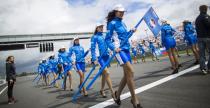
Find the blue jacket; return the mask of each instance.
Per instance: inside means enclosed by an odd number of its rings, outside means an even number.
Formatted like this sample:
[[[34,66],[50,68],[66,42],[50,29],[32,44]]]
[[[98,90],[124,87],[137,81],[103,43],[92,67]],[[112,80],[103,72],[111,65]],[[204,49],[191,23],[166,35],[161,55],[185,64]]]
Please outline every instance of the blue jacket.
[[[85,62],[85,60],[84,56],[85,58],[84,54],[85,56],[84,48],[78,44],[79,45],[75,45],[69,48],[69,57],[71,57],[73,53],[75,54],[76,58],[76,62]]]
[[[164,24],[163,26],[162,24],[161,33],[161,37],[162,45],[165,46],[165,42],[166,38],[173,38],[173,36],[176,31],[168,24]]]
[[[136,47],[132,47],[131,51],[132,49],[132,53],[136,53],[137,51]]]
[[[120,41],[120,46],[121,50],[129,50],[130,48],[130,44],[128,40],[126,40],[126,39],[128,35],[131,31],[127,31],[127,27],[126,26],[122,21],[122,19],[115,17],[117,18],[115,18],[107,24],[107,31],[106,35],[105,40],[109,48],[113,51],[115,50],[115,47],[113,43],[112,42],[112,37],[115,30],[116,34],[117,32],[118,38]]]
[[[68,54],[65,50],[65,52],[59,52],[58,55],[58,63],[61,64],[70,64],[72,62],[71,57],[70,58]]]
[[[191,36],[195,36],[195,30],[192,24],[190,23],[192,22],[188,22],[184,27],[185,37],[184,35],[184,40],[186,40]]]
[[[143,55],[145,52],[145,51],[142,45],[140,44],[138,44],[138,48],[141,52]]]
[[[47,74],[49,71],[49,66],[47,62],[43,62],[45,63],[41,63],[42,71],[43,73]]]
[[[156,51],[155,50],[155,47],[152,42],[149,42],[149,47],[152,52]]]
[[[102,32],[97,32],[96,34],[91,37],[91,53],[92,59],[90,60],[95,61],[96,59],[96,44],[98,44],[98,48],[100,56],[100,57],[104,56],[109,55],[108,48],[108,47],[103,36]]]
[[[51,70],[55,71],[55,70],[57,67],[58,62],[55,58],[53,59],[49,59],[48,62],[49,65]]]

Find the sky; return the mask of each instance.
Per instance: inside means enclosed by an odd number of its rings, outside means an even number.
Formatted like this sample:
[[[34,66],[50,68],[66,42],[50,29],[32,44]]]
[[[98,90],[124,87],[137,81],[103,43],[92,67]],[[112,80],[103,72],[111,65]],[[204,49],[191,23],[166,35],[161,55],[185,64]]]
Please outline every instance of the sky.
[[[180,25],[182,21],[186,19],[194,21],[198,14],[199,14],[198,7],[203,4],[210,5],[210,0],[1,0],[0,7],[0,35],[4,35],[27,34],[55,33],[61,33],[84,32],[93,32],[95,28],[97,22],[105,22],[105,18],[108,12],[111,11],[116,4],[122,4],[126,8],[127,12],[126,12],[123,20],[126,24],[128,28],[132,28],[142,17],[148,9],[152,6],[160,18],[168,21],[172,26],[176,26]],[[134,37],[132,38],[140,38],[146,36],[145,30],[147,28],[144,22],[143,22],[138,29]]]

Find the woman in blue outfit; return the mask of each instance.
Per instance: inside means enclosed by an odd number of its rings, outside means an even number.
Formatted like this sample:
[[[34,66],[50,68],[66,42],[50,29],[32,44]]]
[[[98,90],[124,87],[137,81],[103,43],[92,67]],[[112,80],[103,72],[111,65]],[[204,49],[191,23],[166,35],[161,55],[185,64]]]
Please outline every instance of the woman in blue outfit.
[[[49,66],[46,60],[47,59],[43,59],[42,61],[42,65],[41,63],[43,70],[43,79],[47,87],[49,84]]]
[[[49,57],[48,62],[49,66],[54,78],[54,81],[57,77],[58,71],[57,67],[58,63],[57,59],[56,59],[54,54],[53,54]],[[56,81],[55,86],[56,87],[58,88],[58,84]]]
[[[173,35],[174,35],[175,31],[166,21],[162,21],[161,36],[162,44],[166,49],[167,50],[170,61],[171,62],[173,71],[172,74],[178,73],[179,63],[177,57],[175,53],[176,42]]]
[[[122,78],[119,86],[118,91],[115,92],[115,96],[116,98],[115,103],[118,103],[116,104],[121,105],[121,103],[120,96],[126,84],[127,84],[128,87],[132,96],[131,101],[134,107],[135,108],[141,108],[141,106],[139,100],[135,94],[134,90],[135,88],[133,77],[134,76],[133,69],[132,65],[131,64],[130,49],[130,45],[128,40],[126,39],[129,33],[132,32],[136,31],[136,29],[133,29],[129,31],[127,31],[127,27],[126,26],[122,20],[124,15],[125,10],[123,6],[121,5],[116,5],[113,11],[109,12],[107,18],[107,31],[106,35],[105,40],[108,46],[111,50],[117,52],[116,57],[118,61],[123,68],[124,72],[124,74],[123,78]],[[115,32],[116,32],[120,43],[120,47],[116,47],[113,43],[112,40],[114,31]]]
[[[92,58],[91,60],[95,65],[99,63],[100,67],[103,67],[109,58],[110,57],[109,54],[108,48],[104,39],[103,34],[103,24],[99,24],[101,23],[97,24],[94,34],[91,38],[91,54]],[[104,92],[105,83],[107,82],[107,84],[111,92],[113,98],[115,101],[114,92],[114,91],[112,87],[112,84],[107,67],[106,67],[103,72],[101,76],[102,76],[101,81],[101,88],[100,93],[104,99],[105,97],[106,99],[106,96]],[[96,53],[96,45],[98,45],[99,55],[98,59],[97,60]]]
[[[156,49],[152,41],[149,41],[149,48],[151,52],[152,56],[152,60],[154,61],[156,60],[154,59],[155,57],[158,62],[159,58],[158,60],[157,55],[155,51]]]
[[[69,78],[69,85],[70,91],[73,91],[72,86],[72,80],[71,69],[72,65],[71,67],[71,61],[72,61],[67,52],[66,53],[66,49],[63,45],[59,50],[58,57],[58,72],[62,71],[67,73],[66,74],[64,77],[64,82],[63,80],[64,84],[64,90],[66,90],[66,85],[67,75]]]
[[[145,59],[145,51],[142,44],[138,44],[138,48],[140,55],[140,56],[142,60],[142,62],[146,62]]]
[[[134,60],[133,58],[134,63],[133,61],[134,64],[138,63],[137,58],[137,51],[136,47],[132,47],[131,49],[133,54]]]
[[[194,55],[196,60],[194,64],[198,64],[199,62],[199,57],[197,43],[197,39],[196,35],[195,30],[191,22],[186,20],[186,21],[183,22],[184,34],[185,32],[184,40],[187,41],[188,46],[190,46],[192,51]]]
[[[137,47],[135,46],[135,42],[131,40],[132,46],[131,51],[133,55],[133,62],[134,64],[138,63],[137,58]]]
[[[43,61],[42,59],[39,63],[38,67],[37,71],[38,69],[38,74],[40,75],[40,79],[43,79],[44,82],[44,69],[42,61]],[[37,80],[36,84],[38,84],[40,80]]]
[[[76,60],[74,60],[73,59],[72,64],[75,65],[77,73],[79,74],[80,78],[80,84],[79,86],[83,83],[85,74],[86,69],[85,71],[85,54],[84,49],[81,45],[80,47],[79,38],[75,38],[73,41],[73,46],[69,48],[69,57],[70,57],[74,54],[75,54]],[[89,95],[88,94],[84,86],[82,89],[82,90],[85,97]]]
[[[37,71],[38,69],[38,74],[42,75],[43,68],[42,67],[42,61],[40,61],[38,67]]]

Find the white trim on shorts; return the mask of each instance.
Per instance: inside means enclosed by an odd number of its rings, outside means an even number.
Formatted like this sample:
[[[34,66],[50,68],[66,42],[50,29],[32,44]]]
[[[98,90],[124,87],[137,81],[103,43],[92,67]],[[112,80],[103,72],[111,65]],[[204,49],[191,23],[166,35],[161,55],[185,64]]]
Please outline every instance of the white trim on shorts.
[[[116,58],[119,64],[121,65],[125,64],[124,63],[119,53],[117,53],[116,56]]]

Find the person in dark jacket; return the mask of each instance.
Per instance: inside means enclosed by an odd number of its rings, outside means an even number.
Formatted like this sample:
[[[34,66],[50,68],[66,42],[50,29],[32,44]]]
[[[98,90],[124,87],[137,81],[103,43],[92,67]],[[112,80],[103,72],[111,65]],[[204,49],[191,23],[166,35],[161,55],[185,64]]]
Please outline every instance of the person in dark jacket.
[[[8,104],[14,104],[15,102],[15,100],[13,96],[13,88],[14,84],[16,81],[16,74],[14,60],[14,56],[8,56],[6,60],[6,79],[8,83],[8,89],[7,93],[8,95]]]
[[[206,59],[205,54],[205,50],[208,50],[209,55],[210,55],[210,21],[210,17],[207,13],[208,6],[204,5],[202,5],[199,7],[200,13],[201,14],[197,17],[195,22],[197,34],[199,50],[200,60],[200,68],[202,72],[202,73],[206,75],[210,70],[210,56],[208,61],[207,67],[206,69],[205,61]],[[208,71],[207,73],[207,69],[208,67]]]

